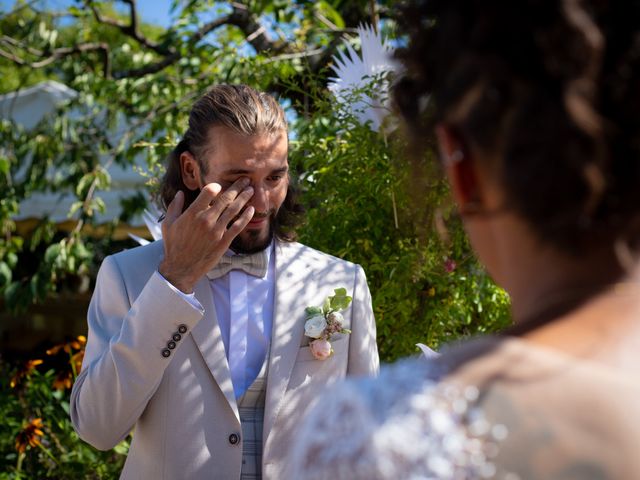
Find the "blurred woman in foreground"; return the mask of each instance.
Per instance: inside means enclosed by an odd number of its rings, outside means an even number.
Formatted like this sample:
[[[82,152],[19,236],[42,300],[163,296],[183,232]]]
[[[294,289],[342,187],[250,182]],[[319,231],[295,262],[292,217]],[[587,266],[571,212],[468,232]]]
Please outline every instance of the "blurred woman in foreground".
[[[404,361],[386,369],[378,379],[348,383],[320,398],[302,426],[292,461],[295,478],[400,478],[640,479],[640,266],[640,1],[557,0],[429,0],[414,2],[402,10],[401,17],[411,42],[400,54],[408,70],[396,89],[396,101],[417,144],[435,132],[445,172],[474,249],[492,276],[511,295],[514,327],[500,336],[483,338],[449,347],[436,362]]]

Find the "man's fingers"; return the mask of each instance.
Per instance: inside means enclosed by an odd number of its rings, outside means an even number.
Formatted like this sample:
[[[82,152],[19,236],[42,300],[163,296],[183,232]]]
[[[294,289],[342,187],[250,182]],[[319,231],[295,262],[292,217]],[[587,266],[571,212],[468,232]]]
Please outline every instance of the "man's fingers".
[[[254,206],[249,206],[238,216],[236,220],[232,222],[225,234],[222,237],[230,243],[244,229],[254,216],[255,210]]]
[[[234,201],[229,204],[223,212],[219,215],[217,222],[221,223],[225,226],[234,220],[234,219],[241,211],[246,205],[253,195],[254,192],[252,187],[248,187],[238,194]],[[213,208],[212,211],[212,215],[216,214]]]
[[[215,200],[211,205],[211,211],[212,215],[218,218],[229,205],[236,200],[239,194],[249,188],[250,181],[247,177],[242,177],[235,182],[227,189],[217,196]]]
[[[167,209],[164,220],[161,227],[163,232],[163,237],[166,231],[175,221],[181,214],[184,203],[184,194],[180,189],[176,194],[173,199],[168,206]]]
[[[209,183],[203,187],[198,195],[191,205],[190,205],[189,209],[195,212],[206,210],[209,206],[219,194],[222,188],[220,184],[216,183]]]

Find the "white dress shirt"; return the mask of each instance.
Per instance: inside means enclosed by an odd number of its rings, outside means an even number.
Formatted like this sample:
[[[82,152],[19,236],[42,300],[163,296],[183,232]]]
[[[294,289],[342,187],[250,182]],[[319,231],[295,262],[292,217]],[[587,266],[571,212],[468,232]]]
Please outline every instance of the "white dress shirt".
[[[259,278],[239,270],[232,270],[226,274],[209,282],[212,291],[216,314],[225,348],[236,399],[242,395],[258,376],[266,357],[271,339],[273,312],[275,277],[275,266],[272,243],[266,250],[268,267],[265,277]],[[165,279],[168,284],[197,309],[205,311],[193,294],[186,294],[178,290]],[[230,249],[224,255],[236,255]]]

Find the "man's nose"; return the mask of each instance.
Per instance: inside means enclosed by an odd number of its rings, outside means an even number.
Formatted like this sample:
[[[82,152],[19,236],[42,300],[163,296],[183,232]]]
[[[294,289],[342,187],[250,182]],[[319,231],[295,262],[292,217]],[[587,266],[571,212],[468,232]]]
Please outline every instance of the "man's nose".
[[[256,212],[260,213],[269,212],[269,204],[268,191],[262,186],[257,185],[253,185],[254,193],[248,205],[254,206]]]

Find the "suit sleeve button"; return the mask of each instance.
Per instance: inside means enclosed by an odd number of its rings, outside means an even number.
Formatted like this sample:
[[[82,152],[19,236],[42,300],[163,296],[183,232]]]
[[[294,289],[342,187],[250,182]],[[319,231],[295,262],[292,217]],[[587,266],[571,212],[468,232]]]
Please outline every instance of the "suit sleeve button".
[[[239,443],[240,439],[239,435],[235,433],[231,433],[228,438],[229,442],[231,445],[235,445]]]
[[[176,343],[173,341],[169,341],[167,344],[167,348],[171,350],[175,349],[176,347]]]
[[[165,349],[162,350],[162,356],[166,358],[170,356],[171,355],[171,351],[170,350],[165,348]]]
[[[180,326],[179,324],[178,331],[181,335],[182,334],[186,333],[188,329],[186,325],[185,324],[181,324]]]
[[[177,342],[181,340],[182,338],[181,334],[176,332],[172,336],[173,341]]]

